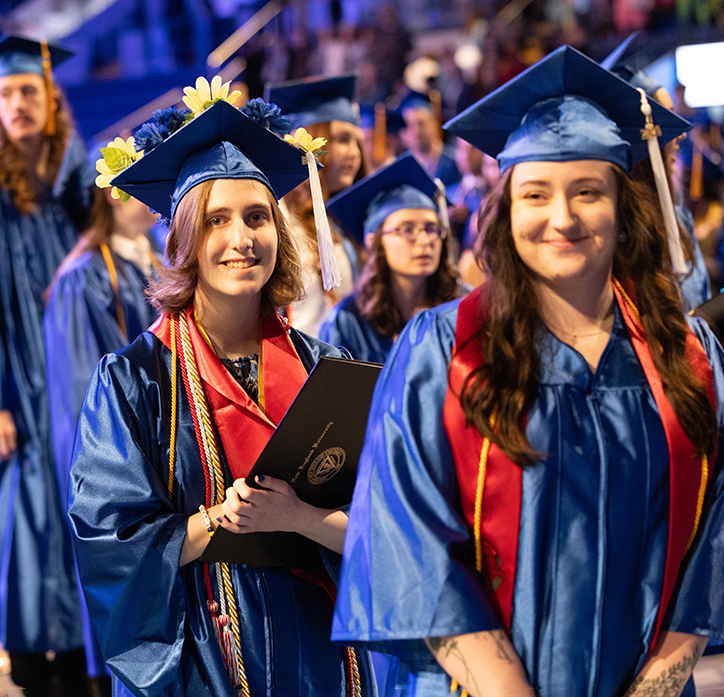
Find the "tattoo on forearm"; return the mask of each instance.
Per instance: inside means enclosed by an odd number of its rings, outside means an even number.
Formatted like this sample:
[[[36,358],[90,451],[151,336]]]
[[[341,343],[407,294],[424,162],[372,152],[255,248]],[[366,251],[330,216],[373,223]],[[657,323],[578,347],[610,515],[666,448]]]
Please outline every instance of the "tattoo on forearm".
[[[496,630],[489,632],[491,638],[495,641],[496,647],[496,656],[509,664],[513,664],[514,662],[512,657],[508,649],[509,645],[505,633],[501,630]]]
[[[697,646],[691,655],[686,655],[655,677],[645,678],[641,675],[636,678],[624,697],[663,697],[678,696],[684,688],[693,670],[701,655],[702,650]]]
[[[460,649],[457,638],[453,637],[431,637],[427,639],[429,648],[438,660],[443,662],[451,656],[460,666],[464,674],[458,681],[477,694],[479,693],[475,676],[471,670],[465,655]],[[486,642],[493,641],[495,645],[495,657],[511,665],[515,663],[504,630],[499,630],[478,632],[475,636],[478,640]]]
[[[461,667],[464,674],[459,678],[459,682],[477,694],[479,693],[476,679],[469,666],[464,653],[460,650],[457,639],[454,637],[432,637],[427,639],[428,645],[438,661],[445,661],[449,656],[457,661]]]

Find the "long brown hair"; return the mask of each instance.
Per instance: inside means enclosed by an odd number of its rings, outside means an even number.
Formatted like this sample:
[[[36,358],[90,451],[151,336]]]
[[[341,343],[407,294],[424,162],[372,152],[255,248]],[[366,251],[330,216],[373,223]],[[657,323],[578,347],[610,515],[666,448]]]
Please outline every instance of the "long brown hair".
[[[392,274],[382,242],[382,225],[376,231],[369,253],[358,282],[355,302],[362,316],[366,318],[378,333],[393,337],[401,331],[406,322],[394,301],[392,290]],[[433,274],[426,279],[426,303],[428,307],[434,307],[458,297],[458,275],[450,260],[449,245],[450,235],[443,239],[439,266]]]
[[[45,171],[42,181],[39,181],[35,170],[38,162],[30,162],[8,137],[4,127],[0,123],[0,189],[8,191],[13,202],[20,213],[24,215],[31,214],[41,197],[46,193],[44,189],[52,185],[58,173],[72,127],[72,118],[63,92],[56,87],[54,96],[56,106],[55,110],[56,132],[53,136],[43,135],[43,144],[42,151],[46,161]],[[52,99],[54,95],[48,95],[48,99]]]
[[[486,363],[472,371],[464,383],[460,400],[468,422],[474,425],[481,435],[496,443],[510,459],[521,465],[531,464],[540,454],[533,450],[525,434],[524,418],[536,398],[539,385],[540,357],[536,349],[536,333],[543,326],[532,274],[517,254],[511,232],[510,172],[485,201],[480,218],[480,233],[475,248],[476,258],[488,268],[489,276],[486,309],[490,318],[477,334]],[[717,429],[715,413],[686,356],[686,339],[688,330],[671,265],[666,238],[659,224],[660,220],[645,186],[633,181],[619,168],[613,167],[618,189],[619,240],[613,261],[613,273],[620,281],[630,281],[635,289],[635,298],[654,364],[662,380],[665,392],[683,429],[700,456],[713,452]],[[491,425],[495,413],[495,429]]]
[[[161,312],[171,314],[184,310],[192,300],[197,285],[198,257],[206,237],[205,219],[209,198],[215,180],[208,180],[194,187],[181,199],[172,222],[166,244],[168,266],[159,269],[160,281],[149,281],[149,298],[152,305]],[[301,264],[287,224],[274,196],[268,191],[269,200],[278,240],[276,262],[271,276],[262,290],[261,312],[267,314],[300,299],[304,293],[301,278]]]

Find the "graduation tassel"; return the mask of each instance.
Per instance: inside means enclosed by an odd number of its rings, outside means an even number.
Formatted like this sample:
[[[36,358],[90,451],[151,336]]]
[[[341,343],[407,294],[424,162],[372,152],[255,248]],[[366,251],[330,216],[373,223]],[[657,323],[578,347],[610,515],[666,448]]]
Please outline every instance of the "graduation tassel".
[[[323,286],[326,292],[341,285],[341,276],[338,269],[331,231],[326,213],[319,175],[317,167],[317,157],[327,153],[321,149],[327,142],[325,138],[313,138],[305,129],[300,127],[292,135],[288,134],[283,137],[285,141],[301,149],[304,153],[303,161],[307,164],[309,175],[309,180],[313,206]]]
[[[437,188],[435,195],[436,202],[438,206],[441,224],[442,227],[446,235],[450,233],[450,222],[445,187],[443,183],[438,177],[434,181]]]
[[[317,165],[316,156],[310,151],[306,151],[305,157],[309,172],[309,177],[317,234],[317,238],[323,286],[326,292],[341,285],[341,276],[338,269],[331,231],[326,212]]]
[[[381,163],[385,161],[386,155],[386,137],[387,133],[386,114],[386,106],[384,102],[375,103],[374,112],[374,157],[377,162]]]
[[[50,53],[48,47],[47,41],[43,39],[39,40],[41,52],[44,76],[45,85],[47,96],[47,119],[44,133],[49,136],[54,136],[57,132],[55,116],[55,92],[52,77],[52,70]]]
[[[642,139],[647,141],[648,148],[666,230],[672,263],[672,269],[675,274],[682,274],[687,272],[685,257],[680,242],[680,234],[670,190],[657,138],[661,133],[660,127],[653,124],[651,107],[643,89],[637,88],[641,95],[641,110],[646,120],[645,128],[641,130]]]

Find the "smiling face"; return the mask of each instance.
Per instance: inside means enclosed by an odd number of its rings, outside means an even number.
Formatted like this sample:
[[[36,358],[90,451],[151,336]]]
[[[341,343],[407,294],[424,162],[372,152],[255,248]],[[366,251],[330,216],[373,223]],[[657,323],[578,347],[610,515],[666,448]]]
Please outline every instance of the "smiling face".
[[[360,145],[362,137],[360,128],[350,123],[339,121],[331,121],[329,125],[329,132],[327,144],[323,147],[329,153],[324,159],[323,177],[330,196],[344,190],[353,183],[362,163],[361,149]]]
[[[47,96],[44,80],[40,75],[29,73],[0,76],[0,122],[4,128],[10,141],[17,144],[39,139],[42,137],[47,121]]]
[[[565,287],[596,287],[610,276],[618,233],[617,202],[617,185],[612,167],[603,161],[584,160],[571,162],[528,162],[515,165],[511,177],[511,228],[516,251],[537,281],[559,290]]]
[[[224,302],[232,298],[248,300],[260,298],[262,289],[273,273],[276,261],[278,238],[270,201],[271,194],[263,184],[249,179],[221,179],[214,182],[210,192],[205,219],[205,237],[198,256],[198,264],[196,293],[201,294],[206,302],[213,303],[215,299]]]
[[[441,237],[435,237],[420,229],[427,224],[439,224],[436,212],[429,209],[401,209],[389,215],[382,226],[383,233],[381,239],[387,263],[392,273],[400,276],[414,278],[426,278],[434,274],[439,265],[443,243]],[[413,243],[403,237],[393,232],[386,232],[405,225],[412,225],[417,227],[417,237]]]

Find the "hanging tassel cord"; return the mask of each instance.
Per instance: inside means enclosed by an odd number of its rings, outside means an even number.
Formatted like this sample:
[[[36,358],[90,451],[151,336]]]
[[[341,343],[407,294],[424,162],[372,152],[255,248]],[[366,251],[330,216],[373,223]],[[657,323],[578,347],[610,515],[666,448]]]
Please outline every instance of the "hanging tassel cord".
[[[39,41],[41,53],[45,85],[47,96],[47,119],[44,131],[47,136],[55,136],[57,131],[55,113],[55,105],[56,105],[54,84],[52,77],[52,67],[50,54],[46,40],[42,39]]]
[[[341,285],[341,276],[338,268],[331,231],[326,212],[315,155],[311,151],[306,151],[304,158],[308,168],[310,185],[316,229],[322,279],[324,289],[328,291]]]
[[[440,222],[446,236],[450,233],[450,221],[445,188],[444,184],[438,177],[434,181],[437,188],[435,193],[435,197],[439,212]]]
[[[673,272],[677,274],[682,274],[687,272],[686,262],[680,240],[680,234],[673,202],[657,137],[661,135],[661,128],[653,123],[651,106],[643,89],[637,88],[641,96],[641,109],[646,121],[645,129],[641,129],[642,140],[646,140],[657,190],[659,197],[668,240]]]

